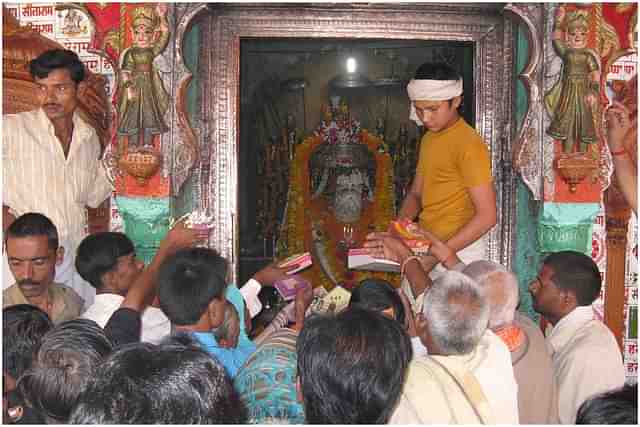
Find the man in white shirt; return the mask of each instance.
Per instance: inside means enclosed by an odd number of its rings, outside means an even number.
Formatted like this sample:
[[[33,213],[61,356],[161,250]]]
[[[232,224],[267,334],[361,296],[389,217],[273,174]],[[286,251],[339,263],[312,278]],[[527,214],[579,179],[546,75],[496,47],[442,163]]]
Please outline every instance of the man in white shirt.
[[[3,231],[16,217],[28,212],[41,213],[51,219],[60,234],[60,241],[65,250],[65,265],[61,265],[56,274],[56,280],[74,289],[85,301],[86,306],[92,303],[94,292],[74,271],[73,264],[76,249],[86,232],[86,206],[97,207],[111,194],[112,187],[99,160],[101,147],[95,130],[81,118],[76,110],[78,103],[78,93],[83,90],[84,66],[75,53],[69,50],[54,49],[45,52],[30,63],[30,71],[36,85],[40,108],[33,111],[3,116],[2,154],[3,166]],[[5,255],[5,279],[7,274]]]
[[[518,424],[517,388],[508,347],[487,328],[489,316],[489,306],[483,291],[472,279],[459,272],[448,271],[438,278],[424,295],[424,306],[416,318],[416,326],[418,335],[428,351],[429,355],[416,357],[411,362],[400,401],[390,420],[390,424],[468,424],[477,423],[490,424],[497,423]]]
[[[607,326],[595,318],[591,305],[600,294],[601,286],[601,276],[597,266],[591,258],[579,252],[565,251],[549,255],[544,261],[538,276],[528,287],[533,299],[533,308],[547,319],[552,326],[546,332],[546,343],[551,355],[554,374],[558,385],[558,403],[559,419],[562,424],[574,424],[578,409],[585,400],[594,395],[620,387],[624,384],[625,378],[622,357],[614,336]]]
[[[133,243],[125,234],[114,232],[101,232],[87,236],[79,245],[75,262],[76,268],[81,277],[97,289],[94,302],[80,317],[93,320],[104,328],[110,317],[121,305],[129,289],[144,267],[144,263],[137,259]],[[142,312],[141,323],[141,341],[157,344],[171,332],[170,321],[158,307],[149,306]]]

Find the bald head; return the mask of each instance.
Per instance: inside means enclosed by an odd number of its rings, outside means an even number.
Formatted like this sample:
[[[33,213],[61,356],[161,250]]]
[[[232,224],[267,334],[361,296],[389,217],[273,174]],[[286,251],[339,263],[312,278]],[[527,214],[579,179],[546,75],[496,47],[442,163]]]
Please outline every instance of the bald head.
[[[519,292],[517,279],[514,274],[501,265],[493,262],[481,260],[470,263],[463,271],[464,274],[475,280],[484,291],[488,301],[490,308],[489,328],[494,331],[509,325],[513,322],[516,310],[519,300]]]

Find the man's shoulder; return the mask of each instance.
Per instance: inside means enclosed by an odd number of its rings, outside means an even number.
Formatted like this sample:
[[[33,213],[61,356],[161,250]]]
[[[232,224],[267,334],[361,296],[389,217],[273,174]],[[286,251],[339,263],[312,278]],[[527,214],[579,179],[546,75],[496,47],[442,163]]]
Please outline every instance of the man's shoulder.
[[[434,361],[432,357],[428,355],[422,355],[413,358],[410,362],[408,367],[405,387],[405,391],[409,390],[409,384],[413,384],[415,388],[418,386],[421,388],[428,387],[433,384],[435,384],[437,377],[435,370],[438,366]]]
[[[514,322],[516,326],[520,327],[529,338],[531,340],[539,341],[544,342],[544,336],[539,326],[531,319],[527,316],[521,313],[516,313]]]
[[[600,320],[594,319],[576,331],[572,340],[572,347],[597,347],[603,349],[618,349],[617,343],[615,337],[609,328]]]
[[[466,137],[462,142],[467,142],[467,140],[471,142],[480,142],[484,143],[482,138],[475,128],[466,122],[467,121],[460,117],[459,121],[454,124],[453,129],[452,135],[455,135],[457,138],[462,135]]]
[[[16,304],[16,292],[20,292],[18,287],[16,283],[14,283],[14,284],[10,286],[3,290],[3,307]]]
[[[7,114],[2,115],[3,127],[8,130],[12,130],[21,127],[33,127],[33,125],[40,122],[41,117],[38,109],[34,110],[17,113]]]
[[[55,296],[62,298],[67,302],[69,302],[82,306],[84,305],[84,301],[75,290],[65,285],[58,283],[51,283],[51,289]]]

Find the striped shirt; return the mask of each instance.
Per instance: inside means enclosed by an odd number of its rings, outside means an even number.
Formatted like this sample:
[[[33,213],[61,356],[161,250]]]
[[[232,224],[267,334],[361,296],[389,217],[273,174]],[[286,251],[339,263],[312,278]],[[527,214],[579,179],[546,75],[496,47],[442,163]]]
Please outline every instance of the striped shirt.
[[[86,225],[86,206],[97,207],[112,193],[112,187],[99,160],[100,152],[100,144],[95,130],[75,112],[73,118],[74,129],[68,155],[66,159],[61,144],[55,135],[53,125],[42,109],[3,116],[2,143],[3,177],[3,205],[8,206],[18,216],[28,212],[37,212],[46,215],[56,226],[60,239],[69,241],[71,254],[75,255],[75,250],[85,235]]]

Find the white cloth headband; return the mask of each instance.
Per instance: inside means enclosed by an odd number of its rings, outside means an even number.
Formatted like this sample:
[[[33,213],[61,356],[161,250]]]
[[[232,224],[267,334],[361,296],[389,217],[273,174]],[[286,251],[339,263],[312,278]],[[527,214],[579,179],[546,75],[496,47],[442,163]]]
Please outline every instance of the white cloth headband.
[[[418,80],[412,79],[409,83],[407,87],[408,94],[411,101],[410,106],[410,119],[420,126],[424,126],[416,112],[413,101],[442,101],[451,99],[461,95],[463,92],[463,83],[462,79],[456,80]]]

